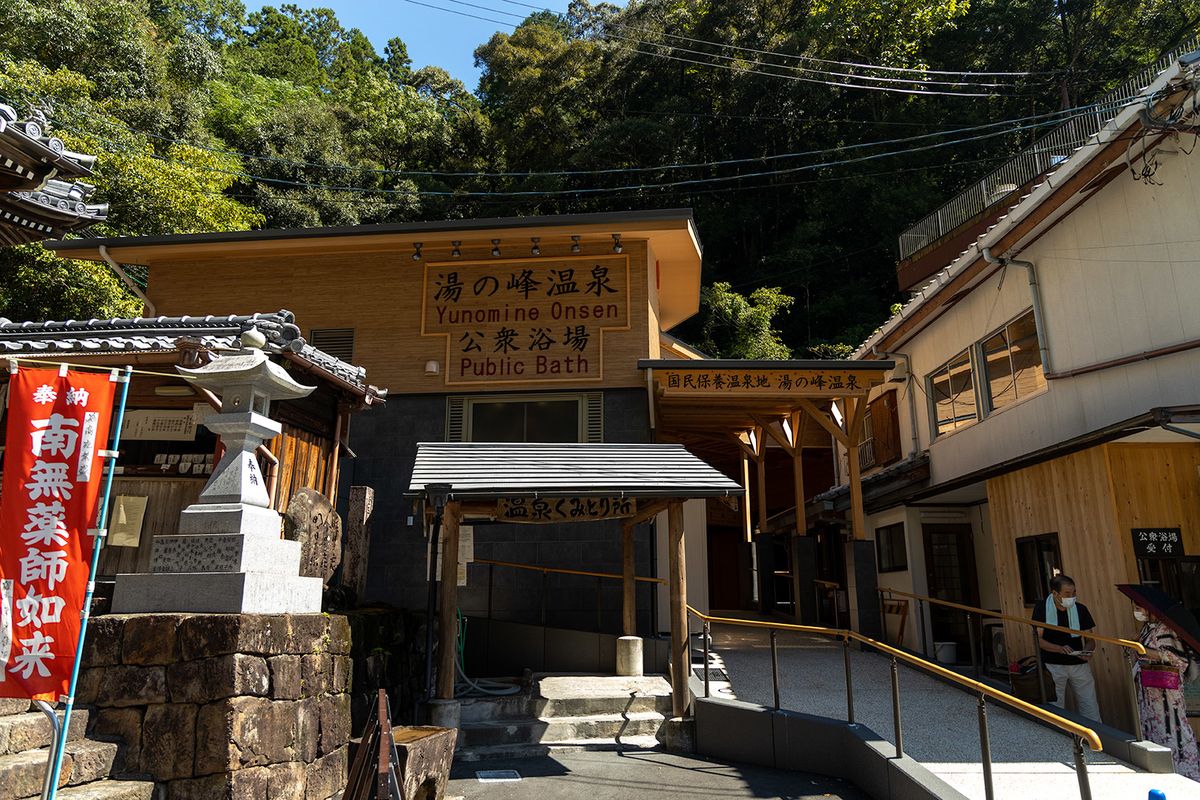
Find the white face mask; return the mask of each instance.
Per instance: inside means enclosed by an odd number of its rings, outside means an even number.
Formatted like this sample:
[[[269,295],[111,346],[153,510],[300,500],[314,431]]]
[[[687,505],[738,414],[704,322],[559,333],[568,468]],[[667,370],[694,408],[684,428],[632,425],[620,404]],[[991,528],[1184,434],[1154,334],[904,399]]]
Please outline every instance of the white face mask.
[[[1149,621],[1149,616],[1145,612],[1138,610],[1134,610],[1133,614],[1136,620],[1143,623]]]
[[[1074,606],[1076,602],[1076,597],[1071,597],[1069,598],[1060,598],[1060,604],[1065,608],[1070,608]]]

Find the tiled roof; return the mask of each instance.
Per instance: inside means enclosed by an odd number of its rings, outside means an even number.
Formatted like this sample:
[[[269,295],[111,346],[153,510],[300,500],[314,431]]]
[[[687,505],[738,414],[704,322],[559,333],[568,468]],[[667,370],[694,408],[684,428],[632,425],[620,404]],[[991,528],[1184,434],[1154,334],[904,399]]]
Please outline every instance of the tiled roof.
[[[86,353],[177,351],[177,342],[182,336],[198,340],[203,348],[216,350],[240,348],[240,334],[253,326],[267,337],[266,351],[281,354],[293,360],[306,361],[334,377],[367,393],[375,394],[375,388],[365,384],[365,369],[343,361],[309,345],[301,336],[293,314],[287,310],[264,314],[195,317],[191,316],[77,321],[15,322],[0,318],[0,360],[7,354]]]
[[[678,444],[604,444],[476,443],[419,443],[409,493],[420,493],[430,483],[450,483],[452,499],[490,499],[508,497],[646,497],[681,498],[742,495],[741,486]]]

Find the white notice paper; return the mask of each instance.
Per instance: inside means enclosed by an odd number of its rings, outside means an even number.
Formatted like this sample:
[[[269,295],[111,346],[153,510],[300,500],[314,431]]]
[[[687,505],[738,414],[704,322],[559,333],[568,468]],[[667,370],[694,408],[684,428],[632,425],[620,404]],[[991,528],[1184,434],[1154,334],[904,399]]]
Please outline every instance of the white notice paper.
[[[144,496],[132,496],[118,495],[114,499],[110,514],[107,545],[138,547],[148,498]]]

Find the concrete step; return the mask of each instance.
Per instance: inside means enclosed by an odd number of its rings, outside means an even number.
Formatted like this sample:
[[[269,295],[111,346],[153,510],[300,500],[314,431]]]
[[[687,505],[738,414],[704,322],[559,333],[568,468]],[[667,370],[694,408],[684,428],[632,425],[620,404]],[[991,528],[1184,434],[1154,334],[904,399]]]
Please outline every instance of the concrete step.
[[[464,725],[468,723],[555,717],[582,717],[608,714],[669,713],[671,709],[671,699],[669,695],[629,695],[598,697],[555,698],[533,697],[526,693],[492,698],[476,698],[464,699],[460,707],[460,720]]]
[[[52,731],[49,720],[42,711],[7,715],[0,718],[0,755],[17,753],[48,746],[51,742]],[[85,734],[89,716],[88,710],[81,708],[73,708],[68,741],[81,740]],[[63,716],[63,712],[59,711],[57,715],[61,722]]]
[[[657,711],[631,714],[615,714],[527,719],[499,720],[462,724],[458,731],[462,749],[505,745],[546,744],[595,740],[613,740],[643,736],[654,737],[665,720],[665,716]]]
[[[31,701],[23,698],[0,698],[0,717],[25,713],[31,710],[36,710]]]
[[[465,748],[456,752],[455,761],[473,762],[497,759],[527,758],[554,754],[571,753],[590,751],[641,751],[662,749],[659,741],[654,736],[622,736],[619,740],[612,738],[529,744],[506,744]]]
[[[116,743],[85,740],[70,742],[65,746],[65,753],[70,759],[68,785],[75,786],[105,779],[110,776],[118,748]],[[63,772],[67,771],[68,763],[64,761]]]
[[[154,793],[155,784],[151,781],[122,781],[107,780],[60,789],[56,796],[62,800],[151,800]],[[40,790],[38,794],[32,795],[24,800],[36,800],[40,795]]]
[[[108,778],[117,752],[117,744],[83,740],[66,744],[59,782],[60,787],[80,785]],[[40,795],[50,754],[49,747],[0,756],[0,797],[9,798]]]

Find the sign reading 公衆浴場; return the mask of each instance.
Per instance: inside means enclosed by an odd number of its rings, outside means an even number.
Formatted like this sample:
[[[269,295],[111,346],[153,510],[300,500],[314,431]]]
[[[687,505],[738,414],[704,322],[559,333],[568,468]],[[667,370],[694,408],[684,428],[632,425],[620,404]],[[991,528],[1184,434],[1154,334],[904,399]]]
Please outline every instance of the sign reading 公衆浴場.
[[[0,696],[55,700],[68,692],[79,633],[93,542],[87,532],[96,518],[103,462],[98,455],[108,437],[115,387],[107,374],[93,375],[24,368],[11,377],[0,508]]]
[[[422,336],[447,336],[446,384],[597,380],[602,378],[602,331],[629,328],[629,269],[627,256],[613,255],[492,262],[456,262],[427,264],[422,303]]]
[[[1182,536],[1180,528],[1133,528],[1132,533],[1135,558],[1170,558],[1181,557],[1185,555]]]

